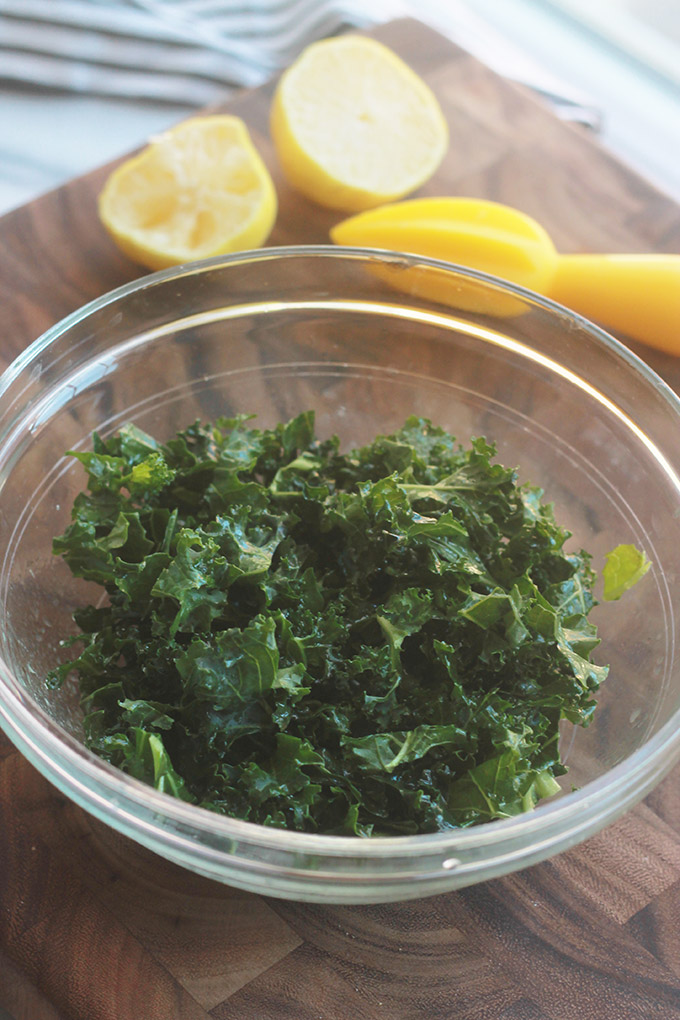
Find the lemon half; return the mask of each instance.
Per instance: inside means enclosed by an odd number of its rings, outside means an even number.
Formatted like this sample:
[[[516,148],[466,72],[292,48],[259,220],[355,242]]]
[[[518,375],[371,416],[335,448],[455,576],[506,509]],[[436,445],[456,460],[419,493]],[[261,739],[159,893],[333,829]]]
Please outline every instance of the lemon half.
[[[189,119],[156,138],[140,153],[121,164],[109,177],[100,195],[98,207],[101,221],[121,250],[132,259],[151,269],[159,269],[210,256],[258,247],[267,239],[277,215],[277,196],[270,174],[254,146],[244,122],[236,116],[215,115]]]
[[[428,181],[440,163],[448,146],[448,126],[435,96],[425,82],[392,51],[373,39],[352,35],[329,39],[310,45],[280,79],[271,108],[271,133],[283,171],[291,186],[322,206],[355,213],[401,197]]]

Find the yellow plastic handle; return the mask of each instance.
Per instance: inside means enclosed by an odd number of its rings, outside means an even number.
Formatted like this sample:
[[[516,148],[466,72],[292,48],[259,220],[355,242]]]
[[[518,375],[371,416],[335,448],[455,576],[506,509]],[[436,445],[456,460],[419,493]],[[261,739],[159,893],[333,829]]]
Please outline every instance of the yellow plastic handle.
[[[459,197],[436,197],[409,200],[379,207],[345,220],[331,229],[331,238],[338,244],[364,245],[402,250],[466,265],[506,279],[543,294],[622,335],[673,354],[680,354],[680,255],[651,254],[645,255],[612,254],[558,255],[549,235],[535,220],[516,209],[487,200]],[[455,294],[447,299],[441,286],[429,296],[462,306]],[[512,314],[505,304],[497,302],[489,314]],[[402,274],[402,284],[413,285],[412,274],[407,280]],[[477,307],[466,300],[465,308]]]
[[[548,296],[559,303],[624,335],[672,354],[680,354],[680,255],[646,254],[639,255],[617,254],[605,255],[559,255],[552,282],[547,289]]]

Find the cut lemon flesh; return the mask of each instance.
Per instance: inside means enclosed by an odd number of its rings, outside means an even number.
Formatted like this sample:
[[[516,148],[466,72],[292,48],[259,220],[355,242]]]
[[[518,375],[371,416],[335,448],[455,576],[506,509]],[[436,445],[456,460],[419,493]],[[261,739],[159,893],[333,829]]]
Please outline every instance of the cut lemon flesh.
[[[270,174],[253,144],[246,126],[240,118],[225,115],[191,118],[155,139],[140,153],[121,164],[109,177],[99,197],[99,213],[101,221],[121,250],[132,259],[151,269],[159,269],[210,256],[258,247],[267,239],[277,215],[277,196]]]
[[[448,145],[448,127],[437,100],[427,84],[393,52],[373,39],[356,36],[344,36],[311,44],[282,76],[274,96],[271,112],[271,131],[281,165],[290,184],[309,198],[326,207],[351,212],[364,210],[410,193],[430,178],[443,158]]]

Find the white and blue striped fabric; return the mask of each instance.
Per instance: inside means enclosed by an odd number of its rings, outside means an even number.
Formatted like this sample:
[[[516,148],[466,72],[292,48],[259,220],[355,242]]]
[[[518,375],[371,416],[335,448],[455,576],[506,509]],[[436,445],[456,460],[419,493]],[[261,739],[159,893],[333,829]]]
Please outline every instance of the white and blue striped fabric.
[[[227,90],[239,86],[255,86],[292,61],[308,42],[355,27],[364,27],[407,12],[398,0],[191,0],[0,0],[0,80],[59,90],[200,105],[223,99]]]
[[[596,126],[597,115],[587,102],[560,83],[553,83],[550,74],[498,35],[491,26],[476,14],[474,0],[0,0],[0,82],[85,94],[199,106],[221,101],[232,88],[259,85],[275,72],[288,65],[309,42],[352,28],[364,28],[400,16],[422,17],[503,74],[529,85],[551,102],[559,116]]]

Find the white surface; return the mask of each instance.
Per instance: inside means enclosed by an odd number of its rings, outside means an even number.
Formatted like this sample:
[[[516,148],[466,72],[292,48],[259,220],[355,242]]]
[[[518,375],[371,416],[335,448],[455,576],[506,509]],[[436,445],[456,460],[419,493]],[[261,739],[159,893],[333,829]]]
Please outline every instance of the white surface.
[[[588,95],[602,113],[601,142],[620,158],[661,189],[680,201],[680,89],[672,78],[645,63],[633,45],[624,48],[624,41],[633,32],[631,19],[627,20],[627,31],[603,35],[605,23],[601,17],[593,17],[585,28],[566,11],[567,0],[509,0],[500,4],[495,0],[475,0],[476,11],[491,19],[510,44],[523,45],[530,39],[532,52],[541,54],[556,76],[568,81]],[[680,69],[680,45],[668,34],[665,55],[674,47]],[[608,7],[624,6],[627,0],[606,0]],[[598,10],[599,0],[588,0],[592,9]],[[651,36],[652,29],[644,25],[647,44]],[[575,11],[575,0],[569,0],[568,5]]]
[[[640,60],[624,55],[613,45],[605,45],[595,32],[584,32],[558,10],[561,0],[394,0],[393,14],[410,13],[425,20],[504,74],[565,97],[564,112],[568,117],[578,102],[594,107],[602,116],[601,142],[653,183],[680,200],[680,92],[668,77],[645,69]],[[192,113],[197,104],[169,103],[36,90],[0,84],[0,212],[4,212],[145,142],[148,137]],[[215,96],[227,98],[231,90],[217,86]],[[608,4],[618,3],[630,5],[632,0],[607,0]]]

